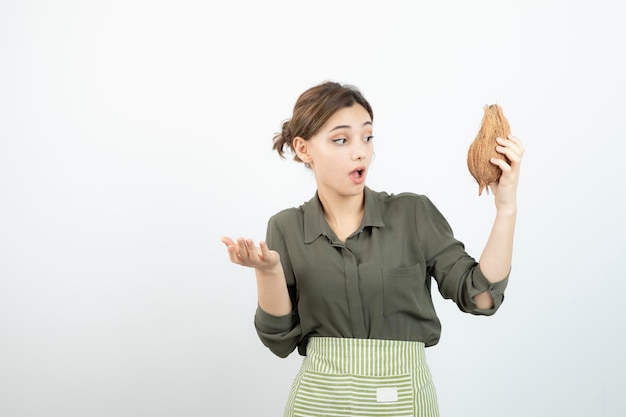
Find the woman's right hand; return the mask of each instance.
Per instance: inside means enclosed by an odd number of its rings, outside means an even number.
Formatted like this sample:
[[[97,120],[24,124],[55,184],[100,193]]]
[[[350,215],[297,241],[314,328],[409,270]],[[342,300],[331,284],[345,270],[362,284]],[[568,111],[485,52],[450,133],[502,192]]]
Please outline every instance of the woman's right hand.
[[[230,259],[233,263],[244,266],[255,268],[257,280],[258,294],[258,304],[261,309],[270,314],[276,316],[283,316],[289,314],[293,308],[288,291],[279,253],[268,248],[265,242],[260,242],[258,248],[251,239],[238,238],[236,242],[225,236],[220,239],[227,247]]]
[[[261,271],[267,271],[279,265],[280,259],[278,252],[268,248],[265,242],[260,242],[259,246],[255,246],[254,242],[250,239],[238,238],[236,242],[229,237],[223,236],[221,240],[227,248],[229,257],[232,263],[240,265],[254,268]]]

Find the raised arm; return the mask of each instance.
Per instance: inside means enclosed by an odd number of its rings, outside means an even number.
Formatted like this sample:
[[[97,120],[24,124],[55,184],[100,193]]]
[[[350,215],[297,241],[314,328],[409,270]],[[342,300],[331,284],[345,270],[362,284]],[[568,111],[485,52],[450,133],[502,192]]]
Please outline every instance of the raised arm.
[[[501,168],[502,174],[498,182],[489,185],[494,197],[496,208],[496,216],[488,239],[479,261],[480,269],[488,280],[493,283],[501,281],[507,277],[511,268],[514,234],[517,212],[517,188],[522,157],[524,152],[524,148],[519,140],[511,135],[507,138],[498,138],[496,150],[509,158],[510,164],[501,159],[493,158],[491,162]],[[474,300],[480,308],[491,308],[493,301],[488,291],[475,296]]]

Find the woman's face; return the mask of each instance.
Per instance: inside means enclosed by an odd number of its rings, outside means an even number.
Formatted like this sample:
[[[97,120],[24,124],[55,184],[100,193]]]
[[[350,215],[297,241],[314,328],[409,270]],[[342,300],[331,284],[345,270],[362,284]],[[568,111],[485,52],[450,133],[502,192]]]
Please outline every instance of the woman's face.
[[[363,192],[366,177],[373,154],[373,124],[368,112],[360,105],[355,105],[337,110],[313,137],[303,143],[307,150],[308,162],[315,175],[318,189],[320,192],[333,194],[344,197],[358,195]]]

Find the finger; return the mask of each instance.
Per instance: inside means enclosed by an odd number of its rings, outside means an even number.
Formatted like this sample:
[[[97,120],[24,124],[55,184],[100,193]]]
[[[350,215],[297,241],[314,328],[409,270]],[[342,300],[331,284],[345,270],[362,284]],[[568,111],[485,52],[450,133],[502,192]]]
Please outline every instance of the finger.
[[[238,238],[235,247],[235,251],[237,256],[241,261],[245,263],[245,262],[248,258],[248,255],[246,246],[245,241],[242,237]]]
[[[524,153],[524,148],[519,139],[512,135],[510,135],[506,138],[500,137],[496,138],[497,143],[501,146],[507,147],[511,149],[519,156],[518,161]]]
[[[508,172],[511,170],[511,166],[504,160],[500,158],[495,158],[495,157],[490,159],[490,162],[494,165],[498,166],[503,172]]]
[[[259,260],[259,254],[257,248],[256,248],[252,239],[246,239],[245,242],[248,253],[249,259],[253,262],[258,262]]]
[[[235,263],[239,263],[239,259],[236,252],[235,242],[230,238],[226,236],[222,236],[220,240],[225,244],[229,258],[230,258],[231,262]]]
[[[512,142],[516,144],[522,153],[524,152],[524,147],[519,139],[515,136],[510,134],[509,136],[508,134],[508,139],[512,141]]]
[[[520,150],[521,145],[510,139],[509,138],[497,137],[496,139],[497,145],[503,147],[512,149],[517,152],[520,152],[521,148]]]
[[[267,262],[271,260],[272,256],[272,255],[271,251],[267,245],[263,240],[259,243],[261,254],[262,260]]]
[[[235,244],[235,242],[230,238],[226,236],[222,236],[220,239],[222,243],[224,243],[227,247]]]
[[[227,246],[228,255],[231,262],[237,264],[242,265],[242,263],[240,257],[238,256],[236,247],[234,244],[232,245]]]
[[[270,251],[267,245],[264,241],[261,241],[259,244],[261,252],[261,256],[265,259],[267,259],[270,254]]]
[[[521,160],[525,152],[525,148],[524,147],[520,140],[516,137],[512,135],[509,135],[509,140],[510,140],[515,144],[517,149],[516,149],[519,156],[518,162]]]
[[[515,163],[519,163],[521,160],[521,152],[514,143],[505,139],[499,138],[497,140],[500,145],[496,146],[496,151],[501,154],[506,156],[509,160]]]

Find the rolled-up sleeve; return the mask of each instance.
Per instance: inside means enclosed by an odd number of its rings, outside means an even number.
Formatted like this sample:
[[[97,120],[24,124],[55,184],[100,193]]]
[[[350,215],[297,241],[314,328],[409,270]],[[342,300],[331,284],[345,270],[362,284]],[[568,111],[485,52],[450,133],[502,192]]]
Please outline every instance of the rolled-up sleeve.
[[[273,316],[263,310],[257,306],[254,323],[257,332],[263,344],[271,350],[276,355],[283,358],[288,356],[295,348],[301,332],[298,325],[297,314],[294,312],[284,316]]]
[[[500,307],[504,299],[504,292],[508,283],[508,275],[504,280],[492,283],[486,278],[480,269],[479,264],[476,264],[469,273],[468,276],[460,281],[460,286],[458,293],[461,301],[456,303],[462,311],[477,315],[493,315]],[[481,309],[477,307],[474,301],[475,296],[486,291],[489,292],[493,300],[494,305],[489,309]]]
[[[500,307],[504,299],[504,292],[508,283],[508,276],[496,283],[492,283],[484,276],[477,261],[466,252],[463,243],[456,239],[447,221],[429,199],[423,197],[422,204],[416,208],[416,216],[422,242],[428,242],[422,245],[425,254],[428,270],[437,282],[439,290],[443,297],[454,301],[461,311],[477,315],[493,315]],[[491,294],[494,304],[491,309],[479,309],[474,302],[474,296],[486,291]]]
[[[292,313],[282,316],[274,316],[257,307],[254,319],[254,323],[257,333],[263,344],[279,357],[287,357],[295,348],[301,335],[299,320],[295,307],[297,304],[297,292],[295,279],[286,242],[280,230],[279,223],[276,215],[269,219],[267,230],[266,243],[271,250],[276,250],[279,254],[285,277],[289,294],[293,308]]]

